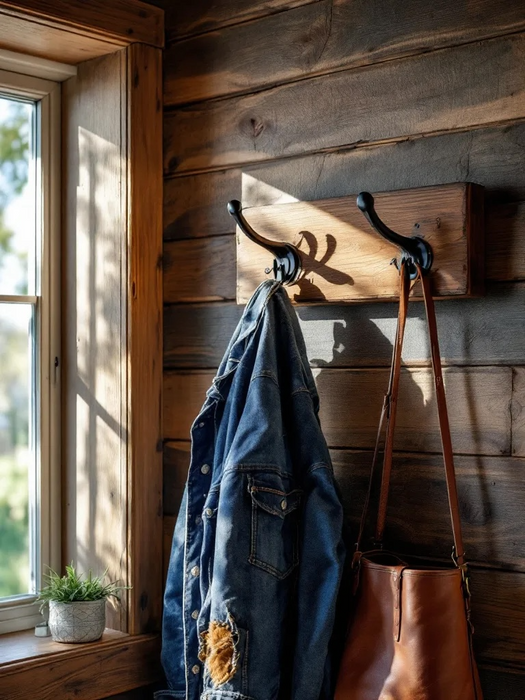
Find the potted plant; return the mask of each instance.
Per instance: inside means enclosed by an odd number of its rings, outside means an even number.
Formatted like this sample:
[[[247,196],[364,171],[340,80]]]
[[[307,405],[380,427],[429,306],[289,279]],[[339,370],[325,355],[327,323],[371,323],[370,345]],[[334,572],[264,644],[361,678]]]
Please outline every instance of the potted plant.
[[[52,570],[45,576],[49,582],[40,592],[38,598],[42,603],[41,609],[47,605],[49,609],[49,626],[52,637],[55,641],[67,643],[79,643],[95,641],[101,637],[105,627],[105,608],[107,597],[119,598],[119,592],[127,587],[117,585],[116,582],[103,583],[107,570],[100,576],[94,578],[90,569],[86,579],[82,574],[77,574],[72,562],[66,569],[66,574],[62,577]]]

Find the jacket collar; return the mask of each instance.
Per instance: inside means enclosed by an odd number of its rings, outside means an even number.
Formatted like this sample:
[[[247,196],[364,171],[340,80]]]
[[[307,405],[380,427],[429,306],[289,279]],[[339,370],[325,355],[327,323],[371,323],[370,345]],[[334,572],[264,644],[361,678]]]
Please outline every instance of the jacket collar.
[[[282,284],[275,280],[264,280],[255,291],[245,308],[241,318],[226,350],[211,387],[207,391],[206,396],[210,399],[222,399],[221,386],[231,373],[235,371],[242,358],[248,343],[260,324],[269,301]]]

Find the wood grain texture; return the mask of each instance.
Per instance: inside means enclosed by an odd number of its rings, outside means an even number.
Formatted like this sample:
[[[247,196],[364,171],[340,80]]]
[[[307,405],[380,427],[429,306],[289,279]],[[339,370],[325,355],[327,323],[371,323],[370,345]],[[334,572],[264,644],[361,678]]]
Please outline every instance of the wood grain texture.
[[[512,447],[512,454],[518,456],[525,456],[525,367],[518,367],[513,369],[513,399],[511,408],[513,420]]]
[[[176,516],[165,515],[163,519],[164,523],[163,536],[163,575],[164,582],[166,581],[169,565],[173,535],[176,523]]]
[[[447,368],[444,373],[454,450],[459,453],[478,454],[509,454],[511,425],[509,403],[511,396],[512,369],[502,368]],[[333,446],[369,447],[374,444],[382,396],[387,384],[387,370],[315,370],[316,379],[321,400],[320,417],[328,443]],[[431,372],[427,369],[405,370],[401,383],[396,433],[396,449],[439,452],[441,444],[435,411],[435,401]]]
[[[440,301],[436,308],[442,363],[452,365],[510,365],[523,363],[525,359],[525,284],[493,284],[487,286],[486,295],[482,299]],[[296,309],[312,366],[323,367],[348,367],[389,366],[396,325],[396,306],[389,303],[372,305],[320,306],[297,306]],[[214,368],[218,366],[232,334],[242,314],[244,307],[231,303],[179,305],[166,306],[164,312],[164,368]],[[414,365],[429,364],[427,331],[423,323],[423,308],[419,302],[412,302],[409,307],[403,357],[406,364]]]
[[[309,201],[327,198],[348,196],[353,192],[368,190],[372,193],[465,181],[477,182],[485,187],[489,227],[493,217],[493,205],[525,200],[525,122],[510,126],[486,128],[462,133],[449,133],[380,146],[369,146],[332,153],[307,155],[265,163],[184,177],[165,179],[164,223],[165,239],[204,237],[235,232],[234,221],[227,213],[226,204],[230,199],[241,199],[244,208],[297,201]]]
[[[341,303],[399,299],[399,273],[390,260],[398,255],[397,249],[378,235],[355,205],[354,195],[350,197],[264,206],[248,210],[245,215],[252,228],[271,239],[295,245],[301,258],[301,273],[295,284],[285,287],[293,303],[324,302]],[[483,189],[475,184],[456,184],[377,194],[375,198],[376,209],[383,221],[394,230],[407,236],[420,236],[431,245],[433,253],[432,288],[434,296],[477,296],[482,291],[484,276],[480,275],[479,257],[483,260],[482,253],[475,255],[475,243],[484,242]],[[237,303],[247,303],[258,285],[266,278],[264,269],[272,266],[274,256],[249,239],[238,228],[237,233]],[[412,296],[422,297],[421,285],[415,285]]]
[[[525,279],[525,204],[521,202],[493,207],[488,213],[486,224],[487,228],[487,278],[495,280],[506,280],[513,281]]]
[[[474,646],[476,657],[481,663],[498,663],[525,671],[525,639],[523,632],[525,625],[525,574],[493,570],[483,570],[477,569],[472,571],[471,586],[473,599],[472,606],[472,618],[475,629]]]
[[[182,497],[190,461],[190,443],[185,441],[167,441],[164,446],[164,455],[163,459],[164,479],[163,483],[164,487],[163,494],[164,516],[169,515],[177,515]]]
[[[468,561],[477,565],[525,572],[525,535],[521,523],[521,514],[525,508],[525,460],[507,457],[456,456],[455,461],[463,532]],[[443,462],[441,455],[418,454],[395,452],[385,535],[385,546],[409,554],[448,559],[451,551],[452,537]],[[331,452],[335,475],[342,494],[346,517],[350,526],[350,541],[354,540],[367,490],[373,452],[338,449]],[[168,441],[165,446],[164,471],[167,486],[164,494],[164,516],[177,516],[190,462],[189,441]],[[376,479],[368,525],[372,528],[378,500],[378,479]]]
[[[104,700],[151,700],[154,696],[155,691],[163,689],[165,686],[165,682],[160,682],[158,683],[145,686],[133,690],[106,698]]]
[[[62,63],[77,64],[98,57],[104,56],[122,48],[122,44],[117,41],[110,41],[91,36],[86,36],[72,29],[62,29],[3,13],[0,8],[0,48],[21,53],[26,53],[30,51],[32,55]]]
[[[61,653],[68,650],[62,643],[56,642],[50,637],[36,637],[33,629],[1,635],[0,640],[0,671],[4,671],[14,662],[28,662],[32,663],[39,658]],[[106,628],[100,640],[96,641],[96,645],[104,645],[110,642],[127,640],[129,636],[122,632]],[[69,649],[75,649],[82,653],[91,648],[91,642],[89,647],[84,644],[79,644]]]
[[[163,12],[149,4],[135,0],[113,0],[109,3],[98,0],[92,0],[88,3],[78,0],[0,0],[0,13],[14,17],[29,18],[36,23],[59,29],[71,30],[88,36],[92,36],[125,46],[135,42],[140,42],[158,47],[164,46],[164,33]]]
[[[237,24],[276,13],[317,0],[257,0],[247,3],[242,0],[228,0],[228,2],[212,2],[212,0],[199,0],[193,3],[182,3],[171,0],[152,0],[152,3],[164,9],[166,14],[166,32],[168,40],[172,41],[184,36],[213,31],[221,27]]]
[[[207,102],[166,114],[164,129],[164,167],[166,173],[181,173],[235,165],[367,143],[395,140],[438,131],[460,130],[523,118],[525,99],[525,80],[521,68],[525,55],[525,36],[520,34],[338,73],[297,82],[243,97]]]
[[[165,241],[189,238],[206,237],[235,231],[235,225],[227,210],[227,202],[232,199],[242,199],[241,172],[235,169],[211,174],[165,179],[163,208],[164,226],[164,237]]]
[[[128,586],[126,562],[127,538],[127,492],[125,480],[127,456],[126,397],[122,388],[127,374],[127,357],[120,344],[126,328],[126,320],[122,313],[121,279],[126,277],[125,247],[127,238],[126,198],[122,188],[126,170],[121,155],[126,149],[120,113],[125,72],[125,50],[84,63],[76,76],[63,83],[62,95],[64,211],[62,243],[62,468],[63,479],[62,502],[62,563],[74,561],[81,570],[102,573],[107,567],[110,578]],[[121,602],[112,602],[107,611],[107,626],[123,631],[127,629],[126,595]],[[112,203],[101,207],[100,200]]]
[[[214,376],[214,372],[206,371],[181,371],[164,373],[163,398],[163,433],[164,439],[172,439],[187,440],[190,436],[190,428],[204,402],[206,391],[210,387]]]
[[[356,67],[523,30],[525,23],[522,4],[518,1],[459,3],[447,0],[435,4],[432,12],[421,12],[421,0],[410,0],[396,7],[380,1],[322,0],[251,22],[224,28],[184,42],[176,42],[166,52],[165,105],[177,105],[242,92],[251,92],[265,87],[347,68]]]
[[[231,303],[169,305],[164,307],[164,368],[214,368],[218,366],[234,330],[242,314],[243,307]]]
[[[235,298],[235,272],[231,273],[235,258],[235,242],[233,236],[223,236],[209,239],[199,239],[169,243],[164,246],[164,303],[176,302],[209,301]]]
[[[64,531],[63,560],[78,562],[82,570],[103,571],[108,566],[110,577],[132,587],[121,604],[113,604],[107,621],[110,626],[135,633],[157,630],[161,620],[162,461],[160,452],[162,365],[162,281],[161,58],[159,50],[137,43],[129,49],[82,65],[77,76],[66,83],[64,91],[64,141],[67,145],[64,167],[67,209],[64,240],[63,287],[65,355],[64,409]]]
[[[456,456],[455,461],[462,525],[468,561],[474,564],[525,572],[525,538],[519,514],[525,507],[525,460],[511,457]],[[451,555],[452,537],[442,455],[395,453],[385,534],[387,547],[407,553],[421,556],[426,555],[446,560]],[[372,451],[331,450],[336,478],[342,491],[346,514],[352,524],[352,534],[356,535],[362,508],[365,499],[372,460]],[[378,483],[376,483],[369,518],[369,526],[373,527],[378,499]]]
[[[453,446],[456,452],[470,454],[510,454],[511,427],[512,369],[507,367],[459,368],[446,368],[444,374],[451,424]],[[386,369],[352,370],[319,369],[314,371],[321,402],[320,419],[327,442],[333,447],[371,448],[374,443],[383,395],[387,385],[388,373]],[[440,439],[435,410],[431,371],[426,368],[405,370],[402,374],[395,449],[422,452],[440,452]],[[197,371],[164,372],[164,438],[188,440],[191,423],[197,415],[214,376],[213,371]]]
[[[105,642],[82,645],[82,649],[68,645],[61,645],[62,651],[54,653],[52,663],[45,657],[39,657],[30,661],[11,664],[2,670],[0,682],[0,694],[3,700],[25,700],[29,697],[35,697],[35,689],[38,689],[38,700],[91,700],[122,692],[157,681],[161,677],[160,656],[160,638],[155,635],[140,635]]]
[[[396,272],[389,264],[396,251],[372,231],[358,210],[352,206],[353,196],[341,201],[341,213],[335,220],[322,207],[331,208],[330,200],[247,209],[246,218],[253,223],[255,229],[277,240],[287,240],[298,246],[303,258],[305,270],[298,283],[288,288],[293,300],[298,303],[321,302],[327,294],[331,302],[362,301],[361,296],[379,294],[394,300],[397,288]],[[234,235],[172,241],[165,243],[165,303],[231,299],[235,298],[235,242],[240,258],[239,303],[245,303],[259,282],[265,278],[264,271],[273,257],[239,234],[234,242]],[[525,203],[519,203],[488,206],[486,226],[486,279],[496,281],[525,281]],[[398,228],[406,233],[423,233],[434,246],[437,257],[435,265],[437,292],[445,294],[452,290],[453,281],[445,271],[449,264],[448,259],[439,261],[441,241],[446,251],[445,239],[440,238],[445,217],[432,217],[422,201],[412,213],[412,219],[400,217]],[[477,278],[481,277],[484,255],[471,255],[474,264],[479,263]],[[381,201],[383,194],[377,194],[378,207],[384,207],[385,217],[389,205]],[[455,243],[458,257],[466,239],[461,237]],[[399,198],[410,200],[414,191],[400,191]],[[368,274],[369,259],[376,263],[371,281]],[[378,274],[390,287],[379,288],[377,282]],[[480,234],[471,236],[472,243],[483,243]],[[391,224],[400,213],[392,210]],[[302,224],[306,221],[315,223],[305,229]],[[329,259],[319,264],[326,252]],[[458,273],[454,278],[458,283],[462,273]],[[413,228],[417,218],[420,230]],[[356,274],[357,263],[362,274]],[[416,216],[424,210],[424,217]]]
[[[128,550],[131,578],[129,631],[134,634],[160,630],[162,610],[162,376],[162,85],[162,55],[160,50],[139,43],[129,47],[128,80],[130,87],[128,110],[128,144],[130,163],[129,204],[130,246],[130,275],[128,292],[130,300],[130,376],[131,400],[129,405],[131,437],[130,453],[131,465],[128,502],[129,533]]]

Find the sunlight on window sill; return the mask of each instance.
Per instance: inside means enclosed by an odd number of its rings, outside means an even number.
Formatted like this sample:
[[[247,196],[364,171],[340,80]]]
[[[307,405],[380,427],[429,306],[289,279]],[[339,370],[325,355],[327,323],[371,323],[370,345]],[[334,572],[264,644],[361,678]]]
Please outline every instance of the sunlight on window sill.
[[[52,656],[66,653],[74,655],[76,653],[84,653],[87,649],[91,649],[111,643],[128,639],[129,635],[125,633],[110,629],[106,629],[101,639],[91,643],[70,644],[54,642],[51,637],[36,637],[33,629],[0,635],[0,675],[9,665],[25,661],[44,660],[39,657]]]

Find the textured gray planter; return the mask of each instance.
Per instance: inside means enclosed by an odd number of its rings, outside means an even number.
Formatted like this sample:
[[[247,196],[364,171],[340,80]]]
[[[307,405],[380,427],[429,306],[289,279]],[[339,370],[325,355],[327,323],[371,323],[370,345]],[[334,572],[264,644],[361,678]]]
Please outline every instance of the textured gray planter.
[[[68,603],[49,601],[49,626],[52,637],[55,641],[67,643],[79,643],[95,641],[101,637],[105,627],[105,609],[106,599],[92,601],[77,601]]]

